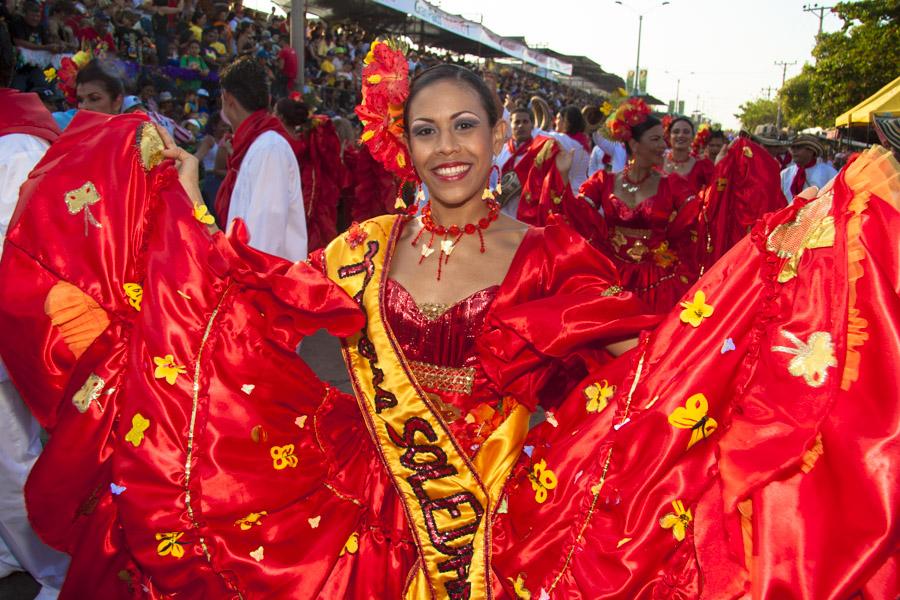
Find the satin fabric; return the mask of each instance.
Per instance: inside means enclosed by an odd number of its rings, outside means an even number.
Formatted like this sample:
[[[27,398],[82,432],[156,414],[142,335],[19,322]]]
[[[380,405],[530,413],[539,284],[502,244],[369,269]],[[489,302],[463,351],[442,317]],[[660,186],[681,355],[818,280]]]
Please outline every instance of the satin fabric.
[[[312,251],[325,246],[337,235],[337,221],[338,201],[348,176],[341,158],[341,143],[330,118],[324,115],[313,115],[310,120],[308,128],[301,133],[301,140],[291,139],[292,146],[298,159],[301,175],[308,236],[308,250]]]
[[[883,149],[863,156],[818,198],[768,216],[685,296],[703,290],[714,311],[694,328],[675,310],[628,355],[589,374],[550,421],[534,429],[525,444],[534,444],[531,456],[523,456],[508,487],[509,512],[497,520],[494,568],[520,578],[533,597],[588,598],[884,598],[896,594],[898,425],[896,373],[890,363],[898,348],[898,247],[885,233],[900,225],[900,167]],[[796,243],[795,232],[833,225],[833,244],[820,241],[804,250],[793,278],[781,277]],[[539,461],[555,472],[558,484],[543,503],[536,502],[532,476]],[[616,386],[607,406],[599,410],[590,400],[591,388]],[[695,394],[700,392],[708,402],[698,411]]]
[[[695,161],[690,172],[685,175],[675,174],[684,178],[687,182],[688,186],[692,193],[698,194],[714,180],[714,163],[710,160],[706,158],[695,159]]]
[[[0,270],[5,281],[29,281],[27,286],[4,286],[0,294],[0,322],[5,330],[0,351],[22,396],[50,433],[50,440],[27,481],[26,499],[32,524],[46,542],[74,557],[62,593],[63,598],[190,597],[310,597],[338,565],[348,530],[354,529],[361,509],[342,490],[340,460],[353,460],[352,451],[329,447],[329,439],[317,435],[317,421],[328,421],[343,396],[325,386],[294,353],[300,338],[323,327],[343,336],[359,328],[364,320],[355,304],[333,284],[303,263],[292,264],[246,247],[246,231],[238,220],[232,238],[209,234],[198,220],[170,162],[161,160],[162,141],[143,115],[106,116],[82,111],[41,162],[23,189],[20,214],[9,235]],[[109,315],[110,324],[77,360],[44,312],[44,297],[60,281],[72,284],[89,296]],[[96,227],[67,207],[68,191],[92,180],[100,199],[89,205]],[[170,382],[157,371],[160,356],[181,367]],[[98,377],[105,383],[85,404],[82,385]],[[132,282],[144,286],[140,303],[125,291]],[[341,530],[338,536],[315,536],[321,521],[321,531]]]
[[[60,129],[37,95],[33,93],[25,93],[9,88],[0,87],[0,136],[17,133],[32,135],[52,143],[61,133]]]
[[[527,151],[513,168],[522,187],[516,219],[530,225],[540,227],[546,225],[551,214],[557,211],[557,199],[561,198],[568,183],[563,181],[554,163],[560,151],[560,144],[548,136],[535,136],[531,142]]]
[[[762,147],[746,138],[739,138],[728,150],[723,158],[716,165],[712,182],[701,195],[702,200],[699,228],[698,262],[704,269],[708,268],[749,232],[754,224],[765,214],[785,207],[786,203],[780,189],[780,167],[777,161]]]
[[[274,116],[268,113],[264,108],[250,114],[237,128],[232,139],[232,151],[228,158],[227,172],[217,192],[215,203],[215,211],[217,222],[224,229],[228,224],[228,218],[231,198],[237,178],[241,163],[248,150],[258,136],[267,131],[274,131],[282,136],[290,144],[292,140],[285,130],[281,122]]]
[[[367,145],[356,147],[349,147],[344,149],[344,161],[348,176],[346,190],[349,206],[351,222],[361,222],[380,215],[396,213],[395,202],[399,189],[397,179],[370,155]]]
[[[676,175],[661,176],[656,194],[631,208],[614,194],[616,174],[600,170],[583,184],[577,197],[564,193],[561,213],[584,237],[610,257],[620,274],[625,288],[636,293],[656,312],[665,312],[672,308],[697,276],[694,257],[696,253],[695,244],[691,231],[696,228],[696,220],[700,204],[692,194],[684,179]]]

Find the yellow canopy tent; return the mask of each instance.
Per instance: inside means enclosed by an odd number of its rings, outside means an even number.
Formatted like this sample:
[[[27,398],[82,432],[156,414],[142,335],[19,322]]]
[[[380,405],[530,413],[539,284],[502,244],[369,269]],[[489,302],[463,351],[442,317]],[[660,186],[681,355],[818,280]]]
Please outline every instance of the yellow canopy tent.
[[[870,124],[872,113],[891,112],[900,114],[900,77],[898,77],[871,96],[838,117],[835,122],[836,127],[863,126]]]

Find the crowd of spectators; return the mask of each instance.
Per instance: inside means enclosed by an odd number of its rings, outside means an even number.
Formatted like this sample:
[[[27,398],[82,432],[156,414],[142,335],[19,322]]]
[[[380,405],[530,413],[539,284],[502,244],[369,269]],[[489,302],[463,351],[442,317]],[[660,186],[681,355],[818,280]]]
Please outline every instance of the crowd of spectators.
[[[0,22],[6,23],[18,55],[18,67],[12,87],[38,93],[53,112],[69,109],[50,70],[59,67],[61,58],[83,50],[99,60],[104,70],[120,80],[125,88],[121,111],[143,109],[164,116],[174,124],[177,142],[191,147],[215,124],[208,117],[218,111],[218,70],[239,56],[252,55],[265,67],[272,83],[273,101],[289,94],[296,86],[300,61],[290,45],[289,21],[274,12],[265,14],[234,4],[220,4],[210,0],[5,0],[0,6]],[[353,109],[358,100],[364,58],[377,31],[367,31],[357,23],[330,24],[313,18],[307,24],[303,99],[317,111],[354,120]],[[502,99],[524,105],[535,94],[547,99],[552,108],[598,101],[580,91],[506,65],[467,62],[465,58],[429,48],[410,51],[408,57],[411,74],[439,62],[452,62],[494,73]]]

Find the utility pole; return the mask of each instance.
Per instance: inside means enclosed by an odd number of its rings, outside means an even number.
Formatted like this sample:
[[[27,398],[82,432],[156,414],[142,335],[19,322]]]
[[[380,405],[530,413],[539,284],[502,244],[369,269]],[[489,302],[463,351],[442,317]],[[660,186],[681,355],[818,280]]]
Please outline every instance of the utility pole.
[[[639,17],[639,28],[637,46],[637,53],[635,74],[634,83],[634,88],[636,91],[635,96],[641,96],[640,83],[640,53],[642,29],[642,23],[643,17],[642,13]]]
[[[302,93],[304,88],[305,70],[305,61],[306,19],[306,4],[305,0],[292,0],[291,4],[289,17],[290,21],[290,44],[297,56],[298,66],[298,74],[295,86]],[[294,90],[288,90],[289,93]]]
[[[779,96],[777,100],[778,108],[777,106],[776,129],[780,135],[782,118],[782,99],[780,96],[781,90],[783,89],[786,79],[786,71],[787,67],[797,64],[796,61],[791,62],[781,61],[776,61],[774,65],[783,67],[783,74],[781,88],[779,88]]]
[[[805,5],[801,8],[804,12],[808,12],[814,14],[818,12],[819,24],[818,35],[821,36],[823,29],[824,12],[827,10],[830,10],[834,8],[834,6],[821,6],[817,4],[810,5]]]

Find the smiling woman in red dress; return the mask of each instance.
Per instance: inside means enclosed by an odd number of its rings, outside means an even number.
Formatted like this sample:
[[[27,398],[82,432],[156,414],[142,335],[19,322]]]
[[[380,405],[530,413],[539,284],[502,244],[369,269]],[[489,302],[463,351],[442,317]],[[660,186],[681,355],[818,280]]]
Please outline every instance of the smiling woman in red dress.
[[[310,260],[330,277],[248,249],[239,222],[229,237],[207,230],[191,157],[161,141],[140,115],[78,118],[32,175],[0,265],[0,277],[35,282],[19,290],[0,289],[0,351],[25,399],[53,431],[26,490],[31,518],[41,536],[74,556],[63,596],[231,598],[619,598],[846,597],[860,591],[880,598],[894,588],[898,409],[895,364],[900,345],[889,324],[897,319],[897,245],[883,234],[898,226],[898,166],[876,153],[864,155],[828,191],[772,216],[707,274],[655,332],[632,337],[658,323],[621,284],[610,262],[567,226],[531,228],[501,215],[485,187],[503,131],[491,92],[473,72],[449,64],[422,71],[407,89],[405,56],[380,42],[367,59],[363,135],[375,155],[398,174],[427,182],[431,196],[420,217],[382,216],[352,228]],[[342,395],[318,382],[294,352],[300,336],[325,325],[341,336],[355,396]],[[179,161],[184,192],[167,157]]]
[[[671,150],[667,153],[663,168],[664,172],[670,174],[674,173],[687,180],[691,193],[697,194],[712,182],[714,163],[710,160],[702,156],[693,156],[691,152],[695,134],[695,128],[693,123],[688,117],[680,116],[672,119],[668,132],[668,139]]]

